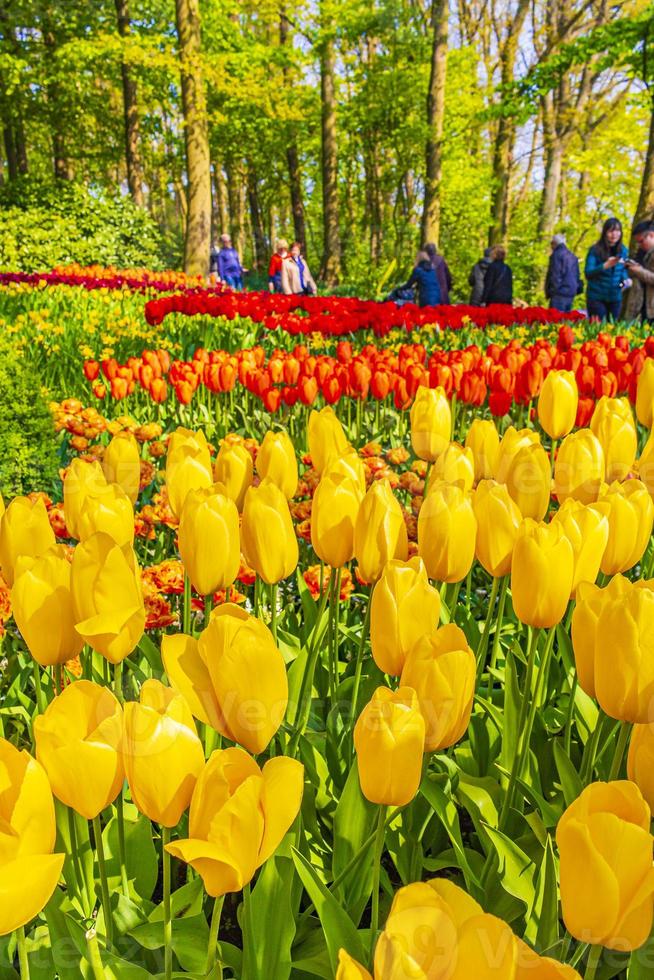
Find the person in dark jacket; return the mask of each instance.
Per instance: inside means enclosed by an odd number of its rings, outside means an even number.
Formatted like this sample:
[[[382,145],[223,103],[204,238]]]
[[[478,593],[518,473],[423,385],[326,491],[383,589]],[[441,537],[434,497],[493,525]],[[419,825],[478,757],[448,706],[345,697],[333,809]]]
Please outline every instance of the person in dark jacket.
[[[232,288],[238,290],[243,290],[243,275],[246,270],[242,267],[238,253],[236,249],[232,247],[231,239],[228,234],[221,234],[221,247],[218,254],[218,270],[221,281]]]
[[[447,263],[443,256],[439,254],[435,243],[428,243],[423,246],[423,251],[426,252],[435,271],[438,279],[440,294],[440,302],[447,305],[451,302],[449,295],[453,285],[451,274]]]
[[[491,262],[485,276],[482,298],[482,305],[501,304],[512,305],[513,299],[512,270],[505,262],[506,250],[500,245],[492,247],[490,256]]]
[[[425,251],[418,251],[416,258],[416,263],[411,276],[403,288],[408,289],[415,286],[418,292],[418,302],[421,307],[441,304],[441,294],[437,275],[428,255]]]
[[[587,255],[585,266],[585,274],[587,282],[587,309],[589,316],[603,321],[610,318],[615,320],[619,318],[622,300],[622,293],[629,276],[625,264],[629,253],[622,240],[622,226],[617,218],[611,217],[604,224],[600,238],[590,249]]]
[[[473,267],[470,273],[468,281],[472,289],[469,302],[471,306],[480,306],[482,301],[483,292],[486,273],[491,263],[490,253],[492,248],[485,248],[484,255]]]
[[[568,249],[564,234],[554,234],[551,243],[551,251],[545,284],[545,294],[550,302],[550,308],[565,312],[571,312],[575,296],[584,289],[580,277],[578,258]]]

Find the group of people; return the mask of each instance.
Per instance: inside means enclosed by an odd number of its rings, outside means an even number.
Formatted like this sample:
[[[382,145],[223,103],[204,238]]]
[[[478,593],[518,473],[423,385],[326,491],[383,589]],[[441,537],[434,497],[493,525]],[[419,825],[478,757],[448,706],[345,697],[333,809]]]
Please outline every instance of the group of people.
[[[601,320],[616,319],[654,321],[654,221],[642,221],[633,228],[632,237],[637,251],[631,258],[624,242],[621,222],[612,216],[604,223],[600,237],[587,253],[584,270],[586,282],[586,306],[589,317]],[[417,254],[413,270],[407,282],[393,291],[390,298],[399,303],[414,301],[416,293],[419,306],[449,304],[453,281],[447,262],[433,243],[427,243]],[[513,304],[513,277],[504,246],[496,245],[485,250],[484,256],[473,266],[468,279],[471,289],[469,305]],[[579,260],[568,247],[564,234],[555,234],[551,241],[551,251],[545,283],[545,293],[551,308],[564,312],[570,312],[577,296],[584,292]],[[299,295],[316,295],[317,287],[298,241],[290,245],[280,238],[269,264],[268,285],[271,292]],[[228,234],[222,234],[220,247],[212,247],[210,270],[229,286],[238,290],[243,288],[244,269]]]

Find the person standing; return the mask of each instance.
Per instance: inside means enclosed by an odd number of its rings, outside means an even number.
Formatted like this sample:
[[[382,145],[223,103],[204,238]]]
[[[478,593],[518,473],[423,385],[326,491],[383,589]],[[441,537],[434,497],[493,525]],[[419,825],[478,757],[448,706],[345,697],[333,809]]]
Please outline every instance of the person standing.
[[[630,285],[626,294],[623,310],[623,319],[633,321],[639,318],[644,322],[654,322],[654,221],[641,221],[633,228],[633,239],[638,249],[636,256],[632,259],[627,258],[625,262],[629,277]]]
[[[438,305],[442,302],[438,278],[427,251],[419,251],[416,256],[415,265],[410,278],[402,289],[409,289],[417,286],[418,296],[418,305],[422,307]]]
[[[449,295],[453,285],[451,274],[447,263],[443,256],[439,254],[435,243],[428,243],[423,247],[423,251],[426,252],[437,276],[440,293],[440,302],[449,306],[450,300]]]
[[[490,256],[491,261],[485,276],[482,297],[482,304],[487,306],[493,304],[513,305],[513,294],[512,271],[509,265],[505,261],[507,252],[504,247],[497,245],[491,249]]]
[[[283,259],[281,270],[281,287],[283,293],[294,295],[313,295],[317,294],[317,288],[306,261],[301,254],[302,245],[298,242],[294,242],[287,257]]]
[[[481,306],[482,300],[485,277],[491,262],[490,254],[492,249],[489,247],[484,250],[484,255],[473,267],[470,273],[468,281],[472,289],[469,302],[473,306]]]
[[[604,321],[608,319],[617,320],[620,314],[623,288],[628,277],[625,264],[628,254],[627,250],[622,240],[623,235],[621,222],[615,216],[605,220],[600,238],[590,249],[587,255],[585,266],[585,274],[587,282],[587,311],[590,317]]]
[[[550,308],[565,312],[571,312],[575,296],[582,291],[583,287],[580,276],[579,261],[566,245],[565,234],[555,234],[551,241],[551,251],[545,283],[545,294],[549,301]]]
[[[282,270],[283,262],[288,254],[288,242],[282,238],[276,241],[276,250],[271,257],[269,265],[268,276],[268,285],[270,293],[282,293]]]
[[[243,275],[247,270],[242,267],[238,253],[236,249],[232,247],[231,237],[227,234],[220,235],[221,247],[218,253],[218,271],[221,281],[235,290],[243,290]]]

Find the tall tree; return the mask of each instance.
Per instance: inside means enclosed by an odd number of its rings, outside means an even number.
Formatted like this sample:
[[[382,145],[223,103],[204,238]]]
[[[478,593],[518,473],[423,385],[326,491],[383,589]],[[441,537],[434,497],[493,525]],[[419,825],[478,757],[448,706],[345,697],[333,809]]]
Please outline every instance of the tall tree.
[[[144,205],[143,182],[143,169],[140,145],[140,124],[137,97],[137,85],[126,59],[121,58],[121,71],[123,96],[125,138],[125,156],[128,186],[133,201],[139,207]],[[118,30],[122,39],[127,38],[130,32],[130,17],[128,0],[115,0]]]
[[[295,239],[306,247],[306,237],[305,214],[302,186],[302,178],[295,127],[291,126],[289,130],[287,140],[286,157],[294,232]],[[290,25],[285,7],[282,7],[280,12],[279,31],[280,43],[283,49],[288,50],[291,46],[289,42]],[[290,72],[286,61],[283,70],[284,86],[288,87],[290,80]]]
[[[432,47],[430,73],[427,97],[427,126],[425,192],[421,228],[422,242],[430,242],[439,243],[441,218],[441,200],[443,161],[443,140],[445,113],[445,98],[447,67],[447,55],[449,24],[449,0],[433,0],[431,11],[432,37]]]
[[[341,245],[339,225],[338,162],[336,107],[336,68],[335,47],[331,24],[326,24],[325,4],[323,5],[322,16],[323,35],[320,44],[322,184],[323,214],[323,254],[321,266],[321,278],[330,286],[337,285],[341,275]]]
[[[202,66],[199,0],[176,0],[176,18],[181,66],[181,80],[187,172],[187,214],[184,256],[184,269],[190,275],[203,275],[207,272],[211,240],[211,175],[205,88]]]

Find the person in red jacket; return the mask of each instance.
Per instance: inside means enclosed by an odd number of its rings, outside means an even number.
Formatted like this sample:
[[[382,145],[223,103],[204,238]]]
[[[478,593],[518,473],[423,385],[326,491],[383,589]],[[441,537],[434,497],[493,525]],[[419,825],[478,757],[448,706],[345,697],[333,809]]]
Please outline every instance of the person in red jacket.
[[[288,245],[287,241],[283,239],[276,240],[276,250],[271,257],[269,265],[268,276],[268,280],[269,292],[282,293],[282,278],[281,274],[283,261],[288,256]]]

